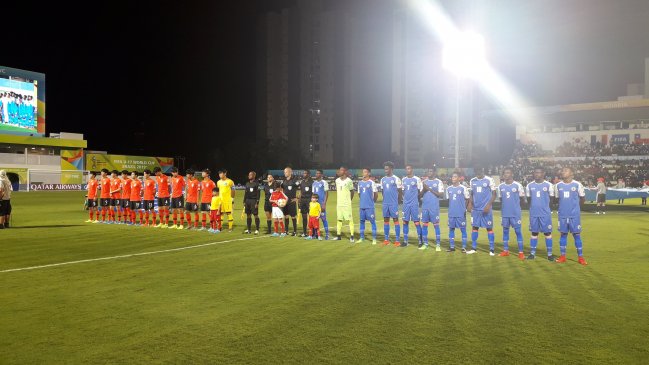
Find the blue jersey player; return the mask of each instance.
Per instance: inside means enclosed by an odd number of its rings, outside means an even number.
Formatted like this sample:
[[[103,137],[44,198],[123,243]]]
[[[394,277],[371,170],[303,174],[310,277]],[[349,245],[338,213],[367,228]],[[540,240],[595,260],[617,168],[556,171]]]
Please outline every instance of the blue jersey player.
[[[372,231],[372,243],[374,246],[377,242],[376,240],[377,234],[377,229],[375,217],[375,203],[378,197],[378,191],[376,183],[370,178],[371,173],[371,169],[365,167],[362,171],[363,179],[358,184],[360,215],[360,242],[364,241],[365,225],[366,220],[370,222]]]
[[[561,172],[562,180],[555,185],[555,195],[559,203],[558,212],[559,219],[560,245],[561,255],[555,262],[562,263],[566,262],[566,250],[568,233],[572,233],[573,235],[578,256],[578,262],[583,265],[587,265],[583,256],[581,235],[580,206],[585,202],[585,191],[582,184],[574,180],[574,173],[571,167],[564,167]]]
[[[436,172],[435,167],[427,171],[427,176],[423,181],[423,186],[422,207],[421,216],[423,245],[420,249],[424,249],[428,248],[428,227],[430,222],[434,225],[436,244],[436,251],[441,251],[440,242],[440,230],[439,223],[440,209],[439,200],[444,197],[444,186],[441,180],[436,177]]]
[[[523,237],[521,229],[521,223],[522,215],[521,206],[525,200],[525,193],[522,185],[513,179],[513,168],[505,168],[503,171],[503,180],[505,181],[498,186],[498,193],[501,203],[501,223],[503,230],[503,251],[498,255],[502,257],[509,256],[509,232],[510,228],[514,228],[518,245],[518,258],[524,261],[525,257],[523,251]]]
[[[384,163],[385,176],[381,180],[382,196],[383,200],[382,205],[382,210],[384,221],[384,245],[390,244],[389,237],[390,227],[389,220],[392,218],[394,222],[396,240],[394,244],[396,246],[400,246],[399,240],[400,234],[400,227],[398,214],[399,206],[399,202],[402,198],[402,183],[399,177],[398,177],[393,174],[394,164],[389,161]]]
[[[328,183],[323,178],[323,170],[317,169],[315,179],[312,184],[312,192],[318,196],[318,202],[321,207],[321,211],[320,218],[323,223],[323,227],[325,231],[325,240],[329,240],[329,230],[328,223],[326,215],[326,206],[328,198],[328,190],[329,192]]]
[[[454,172],[451,177],[452,186],[447,187],[446,194],[449,201],[448,216],[449,237],[450,247],[447,252],[455,252],[455,228],[460,228],[462,239],[462,252],[466,253],[467,238],[466,225],[466,212],[470,197],[470,193],[468,188],[460,184],[460,178],[459,173]]]
[[[406,247],[408,244],[409,222],[413,221],[415,225],[420,247],[422,247],[423,243],[421,237],[422,234],[419,219],[419,195],[423,188],[422,182],[420,178],[414,175],[413,165],[406,165],[406,172],[407,176],[402,179],[403,201],[403,205],[402,209],[403,213],[403,241],[401,247]]]
[[[470,180],[471,197],[469,205],[471,209],[472,221],[472,250],[468,251],[467,254],[472,254],[476,252],[477,246],[478,232],[479,228],[484,228],[487,230],[491,256],[495,256],[494,249],[493,216],[492,205],[496,197],[496,189],[494,181],[491,177],[485,176],[483,167],[477,167],[475,170],[476,176]]]
[[[534,181],[527,184],[526,189],[529,205],[529,229],[531,233],[530,245],[531,251],[527,259],[531,260],[535,259],[539,233],[541,232],[544,234],[547,251],[547,256],[549,261],[557,260],[553,254],[552,221],[550,205],[551,199],[555,196],[553,184],[545,180],[545,172],[542,168],[536,167],[533,174]]]

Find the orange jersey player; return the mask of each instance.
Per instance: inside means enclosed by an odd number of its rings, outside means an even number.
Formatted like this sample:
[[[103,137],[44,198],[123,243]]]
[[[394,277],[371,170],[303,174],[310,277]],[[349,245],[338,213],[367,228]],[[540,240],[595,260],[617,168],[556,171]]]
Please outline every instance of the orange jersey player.
[[[89,219],[85,222],[90,223],[95,223],[97,222],[94,217],[97,210],[97,194],[99,183],[96,177],[96,172],[92,171],[89,174],[89,178],[87,188],[88,193],[87,198],[89,213]]]
[[[105,168],[101,170],[101,177],[100,186],[101,192],[100,196],[101,218],[102,216],[101,222],[106,224],[106,215],[110,208],[111,199],[110,194],[110,187],[111,181],[109,177],[108,178],[109,171]]]
[[[120,213],[121,203],[121,181],[118,176],[118,171],[114,169],[111,173],[110,188],[111,200],[109,213],[109,221],[112,223],[119,223],[118,217],[121,217],[121,211]]]
[[[127,170],[123,170],[121,174],[121,197],[120,201],[121,205],[121,211],[123,219],[122,219],[124,223],[132,224],[130,208],[131,181],[129,177],[129,173]]]
[[[130,173],[126,170],[123,170],[121,174],[122,177],[121,182],[121,199],[126,201],[127,203],[130,201],[131,189],[131,185],[132,181],[129,177]]]
[[[188,224],[188,229],[192,229],[192,217],[191,212],[194,212],[194,223],[193,228],[198,228],[199,215],[198,196],[200,189],[201,184],[199,180],[194,177],[194,171],[190,169],[186,171],[186,193],[185,214]]]
[[[180,229],[184,229],[184,215],[183,210],[184,202],[184,198],[183,194],[185,186],[185,180],[182,175],[179,174],[177,168],[173,166],[172,170],[171,187],[171,207],[173,210],[173,223],[172,228]],[[178,224],[178,214],[180,214],[180,224]]]
[[[169,190],[169,177],[163,173],[160,167],[155,167],[153,171],[154,175],[156,176],[156,180],[158,192],[158,207],[160,218],[160,224],[157,226],[160,228],[168,228],[169,218],[170,193]]]
[[[129,195],[130,208],[131,222],[136,223],[136,212],[139,212],[139,218],[140,224],[143,224],[142,199],[141,192],[142,194],[142,182],[139,180],[137,171],[133,171],[131,174],[130,183],[130,197]]]
[[[122,183],[120,179],[118,177],[118,171],[114,169],[111,173],[110,184],[110,192],[111,198],[113,201],[111,203],[112,206],[115,206],[115,203],[119,203],[119,199],[121,198],[121,188]]]
[[[203,181],[201,181],[200,188],[202,192],[200,209],[201,209],[202,226],[201,230],[206,230],[207,215],[210,214],[211,206],[212,192],[216,185],[214,181],[210,179],[210,169],[204,169],[202,173]]]
[[[148,169],[144,171],[144,177],[143,184],[144,188],[143,201],[143,208],[145,212],[145,225],[149,227],[149,215],[152,214],[153,218],[152,226],[156,226],[156,214],[154,209],[155,205],[154,203],[156,188],[156,181],[151,178],[151,171]]]
[[[141,194],[142,192],[142,183],[138,177],[138,173],[134,170],[131,174],[131,180],[130,178],[131,183],[130,194],[129,199],[131,203],[131,210],[139,210],[142,208],[141,204],[142,198]]]

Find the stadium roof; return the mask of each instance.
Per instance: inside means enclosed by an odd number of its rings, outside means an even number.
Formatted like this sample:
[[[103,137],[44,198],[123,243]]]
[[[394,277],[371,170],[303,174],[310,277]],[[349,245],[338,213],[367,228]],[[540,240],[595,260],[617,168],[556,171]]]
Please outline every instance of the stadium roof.
[[[633,100],[628,100],[601,102],[559,105],[523,109],[527,114],[533,116],[537,116],[541,119],[552,122],[570,122],[607,121],[649,119],[649,99],[637,99]],[[508,118],[508,111],[503,109],[485,111],[481,114],[484,119],[497,119]]]

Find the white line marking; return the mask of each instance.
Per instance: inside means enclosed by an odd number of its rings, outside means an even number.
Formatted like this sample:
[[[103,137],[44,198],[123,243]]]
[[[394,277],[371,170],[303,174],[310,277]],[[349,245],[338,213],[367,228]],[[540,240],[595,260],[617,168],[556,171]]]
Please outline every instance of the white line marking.
[[[172,252],[204,247],[210,246],[223,243],[257,239],[265,236],[257,236],[259,237],[244,238],[227,240],[196,245],[169,249],[146,252],[98,258],[80,260],[65,262],[20,268],[1,270],[0,273],[6,273],[11,272],[32,270],[46,268],[89,262],[109,260],[157,254],[162,253]]]

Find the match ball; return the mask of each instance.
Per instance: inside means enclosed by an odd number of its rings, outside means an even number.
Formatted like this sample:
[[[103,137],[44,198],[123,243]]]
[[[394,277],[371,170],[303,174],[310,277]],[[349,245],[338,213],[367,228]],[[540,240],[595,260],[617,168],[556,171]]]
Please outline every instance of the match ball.
[[[286,206],[287,202],[287,200],[285,199],[281,199],[277,200],[277,205],[282,208]]]

